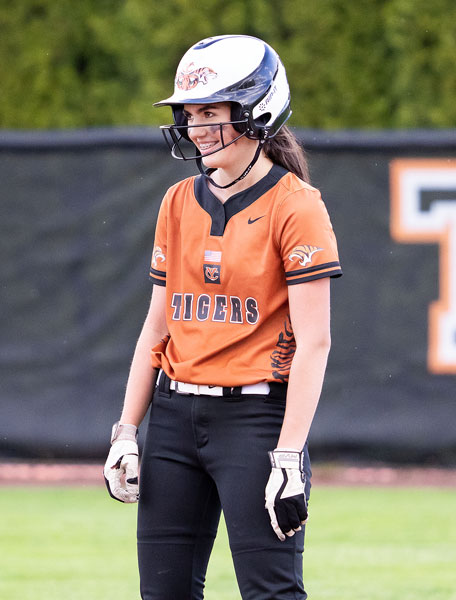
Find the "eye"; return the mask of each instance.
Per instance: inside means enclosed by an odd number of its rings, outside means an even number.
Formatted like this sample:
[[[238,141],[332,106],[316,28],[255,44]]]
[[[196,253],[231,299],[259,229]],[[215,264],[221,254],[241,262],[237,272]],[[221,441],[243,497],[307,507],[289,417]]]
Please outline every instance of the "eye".
[[[214,112],[210,111],[205,111],[204,114],[205,117],[208,118],[214,118],[216,116]]]

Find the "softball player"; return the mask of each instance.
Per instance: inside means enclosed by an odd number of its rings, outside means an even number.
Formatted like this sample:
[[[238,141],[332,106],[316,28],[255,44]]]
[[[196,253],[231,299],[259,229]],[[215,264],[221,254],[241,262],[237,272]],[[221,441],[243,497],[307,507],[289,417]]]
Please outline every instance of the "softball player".
[[[113,426],[112,444],[104,472],[110,495],[123,502],[138,501],[138,462],[137,429],[152,400],[146,440],[142,458],[138,516],[138,554],[142,600],[202,600],[206,569],[222,509],[225,517],[238,584],[243,600],[306,599],[302,578],[302,557],[311,472],[306,440],[320,395],[330,343],[329,278],[341,276],[335,236],[319,192],[307,183],[306,161],[299,145],[285,124],[291,113],[286,72],[276,52],[263,41],[249,36],[229,35],[206,39],[193,46],[183,57],[177,69],[173,96],[156,104],[171,106],[175,124],[161,127],[175,159],[196,160],[200,173],[171,187],[164,197],[158,217],[150,273],[154,285],[150,308],[134,353],[121,420]]]

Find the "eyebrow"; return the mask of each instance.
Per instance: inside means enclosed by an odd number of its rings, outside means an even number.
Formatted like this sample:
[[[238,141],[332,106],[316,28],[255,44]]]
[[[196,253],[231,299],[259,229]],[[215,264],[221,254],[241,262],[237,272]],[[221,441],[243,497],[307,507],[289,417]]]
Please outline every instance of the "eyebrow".
[[[196,111],[199,114],[206,111],[210,109],[216,109],[216,111],[219,107],[215,104],[206,104],[208,105],[204,105]],[[183,111],[190,114],[188,110],[185,110]]]

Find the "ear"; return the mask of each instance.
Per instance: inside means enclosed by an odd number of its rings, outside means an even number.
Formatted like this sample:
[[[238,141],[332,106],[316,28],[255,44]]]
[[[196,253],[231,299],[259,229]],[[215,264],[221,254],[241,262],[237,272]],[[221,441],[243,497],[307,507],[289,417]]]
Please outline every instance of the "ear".
[[[231,121],[238,121],[242,120],[246,118],[240,104],[233,102],[231,104]],[[246,132],[248,128],[247,123],[241,123],[237,124],[234,124],[233,127],[237,132],[242,133]]]

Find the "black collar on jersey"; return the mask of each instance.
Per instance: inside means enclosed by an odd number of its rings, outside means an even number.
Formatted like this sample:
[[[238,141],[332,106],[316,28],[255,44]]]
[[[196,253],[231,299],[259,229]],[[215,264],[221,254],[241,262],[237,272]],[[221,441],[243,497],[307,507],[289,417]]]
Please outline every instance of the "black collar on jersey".
[[[253,158],[241,175],[237,178],[228,184],[224,186],[218,184],[209,176],[218,169],[209,169],[205,170],[202,162],[202,158],[201,154],[196,160],[196,164],[202,176],[207,179],[210,183],[219,189],[226,189],[232,186],[246,177],[249,173],[257,161],[260,155],[263,146],[266,140],[264,139],[259,141],[259,143]],[[222,149],[226,147],[225,144]],[[223,144],[223,137],[222,142]]]
[[[223,203],[212,193],[208,186],[207,179],[201,175],[195,178],[194,187],[194,194],[199,205],[211,216],[212,222],[210,235],[215,236],[223,236],[226,225],[231,217],[249,206],[269,190],[276,185],[279,180],[288,172],[285,168],[274,164],[268,173],[261,179],[252,186],[242,191],[235,194]]]

